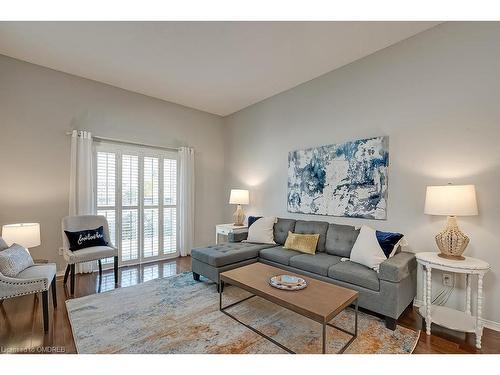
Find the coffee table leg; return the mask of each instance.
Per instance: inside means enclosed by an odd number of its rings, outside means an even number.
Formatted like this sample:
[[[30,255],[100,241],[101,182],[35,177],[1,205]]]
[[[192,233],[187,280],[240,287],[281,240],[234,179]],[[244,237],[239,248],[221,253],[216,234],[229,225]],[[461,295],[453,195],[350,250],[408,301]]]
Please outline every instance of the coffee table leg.
[[[355,325],[354,338],[356,338],[358,333],[358,305],[359,299],[360,298],[356,299],[355,310]]]
[[[325,354],[326,352],[326,322],[323,322],[322,329],[322,354]]]
[[[219,282],[219,310],[222,311],[222,299],[223,287],[223,283],[224,283],[221,279]]]
[[[358,331],[358,305],[359,301],[360,300],[356,299],[355,306],[355,318],[354,331],[352,332],[345,329],[337,326],[328,322],[324,323],[324,325],[326,325],[350,335],[351,337],[349,341],[336,353],[338,354],[342,354],[350,345],[357,337]],[[325,347],[325,327],[323,327],[323,353],[325,353],[326,352]]]
[[[296,354],[292,350],[281,344],[269,336],[265,334],[257,329],[241,321],[236,317],[228,312],[226,310],[241,303],[250,299],[257,296],[255,295],[251,295],[238,301],[232,303],[222,308],[222,291],[219,294],[220,311],[234,320],[239,323],[271,342],[291,354]]]

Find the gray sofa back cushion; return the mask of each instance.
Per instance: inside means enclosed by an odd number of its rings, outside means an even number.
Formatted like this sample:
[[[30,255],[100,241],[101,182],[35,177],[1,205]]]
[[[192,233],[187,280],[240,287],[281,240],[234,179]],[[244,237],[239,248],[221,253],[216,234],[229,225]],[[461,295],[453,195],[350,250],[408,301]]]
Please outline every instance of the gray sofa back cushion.
[[[294,232],[295,228],[296,220],[292,219],[290,219],[278,218],[278,220],[276,224],[275,222],[274,229],[274,240],[277,244],[281,245],[285,245],[284,244],[288,235],[288,231]]]
[[[311,221],[297,220],[295,226],[295,233],[304,234],[319,234],[320,236],[317,245],[316,250],[320,252],[325,252],[325,246],[326,236],[328,228],[328,223],[320,221]]]
[[[331,223],[333,224],[329,224],[326,239],[325,247],[328,254],[349,258],[351,251],[356,240],[359,234],[359,228],[357,231],[354,226],[346,225],[340,225]]]

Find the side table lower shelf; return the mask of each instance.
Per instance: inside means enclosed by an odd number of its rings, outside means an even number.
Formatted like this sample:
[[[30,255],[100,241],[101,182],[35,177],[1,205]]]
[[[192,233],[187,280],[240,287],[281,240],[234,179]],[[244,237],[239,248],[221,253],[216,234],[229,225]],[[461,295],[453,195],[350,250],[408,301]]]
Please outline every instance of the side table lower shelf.
[[[475,317],[464,312],[447,307],[443,306],[433,305],[431,307],[431,319],[432,323],[454,330],[464,332],[475,333],[476,325],[476,317]],[[426,315],[425,306],[420,306],[419,311],[420,315],[425,318]]]
[[[421,252],[416,254],[418,264],[422,266],[422,294],[424,305],[418,310],[426,321],[426,331],[427,335],[431,335],[431,324],[433,323],[453,330],[470,333],[475,333],[476,343],[476,348],[481,350],[481,339],[483,331],[482,321],[481,317],[482,313],[483,295],[483,277],[490,269],[490,264],[477,258],[466,257],[462,260],[449,259],[441,257],[436,252]],[[432,305],[432,275],[434,270],[439,270],[443,272],[451,272],[455,274],[465,276],[465,304],[464,311],[457,310],[442,306]],[[476,305],[473,314],[472,303],[472,277],[477,277]]]

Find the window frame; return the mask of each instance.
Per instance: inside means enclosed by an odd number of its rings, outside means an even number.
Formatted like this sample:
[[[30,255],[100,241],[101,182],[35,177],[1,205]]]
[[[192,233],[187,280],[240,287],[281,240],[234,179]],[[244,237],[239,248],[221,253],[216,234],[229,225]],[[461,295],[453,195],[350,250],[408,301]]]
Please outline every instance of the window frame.
[[[175,258],[179,256],[179,222],[178,218],[179,208],[179,157],[178,152],[145,146],[131,145],[106,141],[94,141],[93,148],[93,157],[94,165],[93,172],[95,195],[94,199],[96,210],[115,210],[115,237],[116,243],[112,244],[119,249],[119,266],[125,266],[150,263],[156,261]],[[98,152],[109,152],[115,154],[115,206],[98,206],[97,191],[97,160]],[[138,206],[122,206],[122,156],[124,155],[138,155]],[[122,261],[122,212],[127,209],[137,209],[138,215],[138,258]],[[144,210],[150,208],[158,208],[158,255],[144,258]],[[158,158],[158,204],[153,206],[144,204],[144,157]],[[175,205],[166,205],[164,201],[164,159],[176,160],[176,200]],[[176,231],[175,252],[165,253],[164,244],[164,208],[174,208],[176,216],[175,231]],[[112,264],[103,263],[103,268],[111,268]]]

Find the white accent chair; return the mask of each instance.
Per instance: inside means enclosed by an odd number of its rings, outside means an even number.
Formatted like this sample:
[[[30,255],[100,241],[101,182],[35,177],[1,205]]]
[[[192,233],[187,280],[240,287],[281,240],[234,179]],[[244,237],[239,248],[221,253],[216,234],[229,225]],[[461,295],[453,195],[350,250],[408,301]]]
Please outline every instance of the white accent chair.
[[[36,264],[27,268],[14,277],[8,277],[0,273],[0,304],[6,299],[12,298],[25,295],[40,293],[42,294],[43,319],[44,325],[44,332],[48,332],[49,326],[48,301],[48,292],[50,287],[52,287],[52,298],[54,310],[57,306],[56,285],[56,263],[48,263],[46,264]],[[0,245],[4,242],[0,237]]]
[[[102,265],[101,260],[107,258],[114,257],[114,270],[115,284],[118,284],[118,249],[111,243],[109,233],[109,228],[107,220],[104,216],[96,215],[84,215],[80,216],[68,216],[63,218],[62,223],[63,251],[63,255],[68,264],[64,276],[64,286],[67,282],[68,276],[71,275],[70,288],[71,295],[74,296],[75,282],[75,264],[98,260],[99,266],[99,277],[101,283],[102,277]],[[69,241],[64,231],[68,231],[73,232],[98,228],[103,225],[104,238],[109,246],[97,246],[71,251]]]

